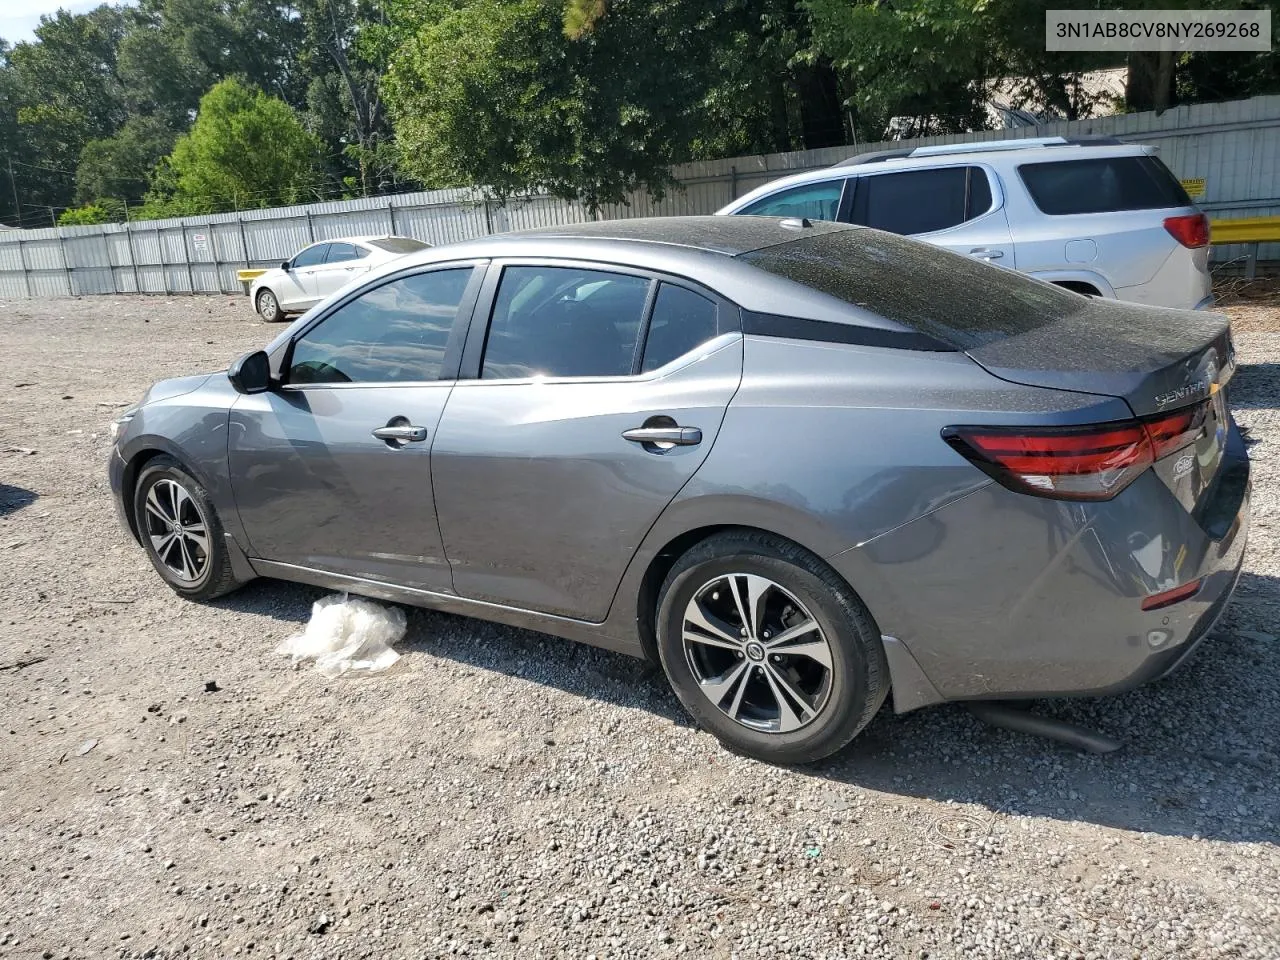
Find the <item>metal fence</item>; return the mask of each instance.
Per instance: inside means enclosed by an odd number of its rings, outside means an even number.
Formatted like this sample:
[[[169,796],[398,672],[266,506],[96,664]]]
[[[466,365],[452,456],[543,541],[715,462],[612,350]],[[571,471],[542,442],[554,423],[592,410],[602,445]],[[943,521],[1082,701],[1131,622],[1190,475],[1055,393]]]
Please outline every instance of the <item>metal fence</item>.
[[[454,189],[189,218],[106,225],[0,232],[0,297],[37,297],[123,293],[238,293],[237,269],[276,265],[312,241],[350,235],[390,233],[412,236],[437,245],[497,232],[589,220],[585,206],[543,196],[523,198],[500,207],[477,189]],[[1048,124],[1039,127],[841,147],[685,164],[672,170],[680,185],[660,200],[640,190],[626,204],[606,207],[601,218],[710,214],[734,198],[778,176],[829,165],[854,154],[883,148],[1002,139],[1013,136],[1104,135],[1159,146],[1162,158],[1180,179],[1205,181],[1197,203],[1215,219],[1280,215],[1280,96],[1175,108],[1160,115],[1145,113]],[[1217,261],[1244,256],[1243,247],[1221,245],[1213,250]],[[1263,244],[1261,260],[1280,260],[1280,244]]]

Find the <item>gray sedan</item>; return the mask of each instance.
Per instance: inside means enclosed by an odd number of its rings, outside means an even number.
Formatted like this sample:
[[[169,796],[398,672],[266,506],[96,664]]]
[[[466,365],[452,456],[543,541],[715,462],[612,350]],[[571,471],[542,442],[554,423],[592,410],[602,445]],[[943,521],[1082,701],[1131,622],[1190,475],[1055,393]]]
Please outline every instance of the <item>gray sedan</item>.
[[[777,763],[813,761],[847,745],[890,696],[898,712],[940,702],[1116,692],[1165,673],[1184,659],[1220,614],[1236,583],[1248,528],[1249,464],[1225,400],[1235,364],[1227,320],[1218,315],[1116,304],[1080,295],[899,236],[833,223],[741,217],[617,221],[491,238],[410,254],[342,290],[227,371],[160,382],[117,423],[109,473],[124,526],[179,595],[204,601],[264,575],[523,626],[657,661],[695,719],[730,748]]]

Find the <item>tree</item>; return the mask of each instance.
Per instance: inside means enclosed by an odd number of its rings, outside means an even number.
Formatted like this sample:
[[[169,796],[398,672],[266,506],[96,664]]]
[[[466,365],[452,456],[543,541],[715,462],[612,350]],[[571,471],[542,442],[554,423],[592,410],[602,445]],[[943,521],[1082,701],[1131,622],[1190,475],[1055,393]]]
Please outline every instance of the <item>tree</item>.
[[[128,119],[114,136],[90,141],[82,150],[76,172],[76,198],[81,204],[109,197],[133,203],[140,202],[149,189],[151,172],[158,161],[172,150],[176,139],[176,133],[159,116],[135,116]]]
[[[318,185],[318,146],[285,102],[254,90],[233,79],[217,83],[202,99],[191,131],[180,137],[158,172],[151,200],[168,201],[172,208],[191,213],[293,204],[310,198]]]
[[[700,24],[688,21],[688,11],[699,4],[674,5],[668,18],[645,17],[649,4],[637,3],[614,11],[591,32],[574,41],[563,34],[563,0],[476,0],[419,29],[394,55],[386,85],[405,171],[429,186],[487,185],[500,199],[534,188],[583,202],[591,209],[623,200],[629,191],[642,185],[659,192],[670,184],[669,165],[679,159],[696,132],[698,92],[705,87],[705,61],[696,39]]]

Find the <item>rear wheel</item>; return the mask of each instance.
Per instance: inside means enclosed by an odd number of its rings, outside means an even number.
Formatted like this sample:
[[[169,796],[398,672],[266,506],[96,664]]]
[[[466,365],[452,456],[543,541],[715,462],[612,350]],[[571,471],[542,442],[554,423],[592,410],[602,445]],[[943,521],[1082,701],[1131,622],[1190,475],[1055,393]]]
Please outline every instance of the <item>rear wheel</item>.
[[[224,532],[212,503],[203,487],[175,460],[165,455],[147,461],[140,474],[134,494],[134,517],[143,546],[156,570],[175,592],[192,600],[208,600],[232,591],[241,585],[233,573],[230,555],[224,541]]]
[[[255,305],[257,311],[265,322],[272,323],[283,320],[285,316],[273,291],[264,287],[256,296]]]
[[[694,547],[674,565],[661,591],[657,620],[659,654],[671,685],[685,707],[729,749],[772,763],[806,763],[826,757],[849,743],[873,717],[888,693],[888,673],[880,638],[866,608],[835,573],[818,558],[786,540],[761,533],[742,531],[715,535]]]

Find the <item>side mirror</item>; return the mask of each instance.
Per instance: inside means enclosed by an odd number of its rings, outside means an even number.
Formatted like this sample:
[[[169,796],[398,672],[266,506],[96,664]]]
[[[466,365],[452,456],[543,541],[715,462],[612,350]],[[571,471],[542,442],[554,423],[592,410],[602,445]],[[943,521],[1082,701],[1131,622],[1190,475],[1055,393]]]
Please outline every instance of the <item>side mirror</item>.
[[[283,261],[281,265],[280,269],[288,273],[291,269],[291,261]]]
[[[235,361],[228,370],[227,376],[234,389],[241,394],[254,394],[268,391],[271,387],[269,358],[266,352],[260,350],[246,354]]]

